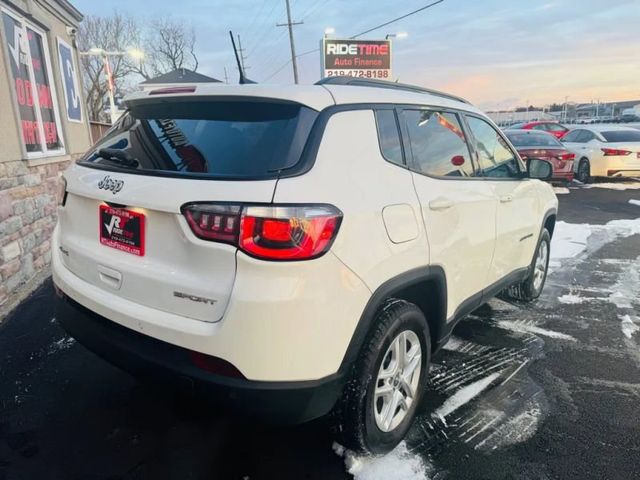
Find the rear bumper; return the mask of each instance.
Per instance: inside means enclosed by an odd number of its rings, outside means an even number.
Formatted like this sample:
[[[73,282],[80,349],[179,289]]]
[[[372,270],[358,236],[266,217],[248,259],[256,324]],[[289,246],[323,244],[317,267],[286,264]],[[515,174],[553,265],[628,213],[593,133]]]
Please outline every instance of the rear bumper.
[[[636,177],[640,176],[640,168],[634,169],[607,169],[607,176],[612,177]]]
[[[575,174],[571,171],[568,172],[553,172],[552,181],[565,181],[569,182],[573,180]]]
[[[308,381],[276,382],[254,381],[212,374],[195,366],[191,359],[189,350],[158,340],[117,324],[87,309],[65,295],[56,302],[56,318],[66,331],[87,348],[111,363],[139,377],[167,381],[178,387],[187,387],[246,413],[280,423],[301,423],[323,416],[331,410],[341,393],[343,385],[343,375],[339,373],[317,380]]]

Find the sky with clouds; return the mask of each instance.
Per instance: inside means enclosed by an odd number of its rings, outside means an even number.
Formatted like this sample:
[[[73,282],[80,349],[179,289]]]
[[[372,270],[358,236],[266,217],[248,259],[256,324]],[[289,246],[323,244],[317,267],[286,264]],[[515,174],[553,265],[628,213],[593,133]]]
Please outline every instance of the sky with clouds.
[[[509,108],[528,103],[538,105],[568,100],[578,102],[640,99],[640,0],[445,0],[438,5],[361,38],[375,39],[400,31],[408,32],[408,38],[394,40],[393,76],[401,81],[440,89],[466,97],[484,109]],[[247,75],[258,82],[283,83],[293,82],[287,29],[274,24],[286,21],[284,0],[87,0],[71,0],[86,15],[109,15],[115,10],[145,20],[151,15],[166,16],[193,24],[197,37],[196,52],[200,62],[199,72],[222,79],[224,66],[234,81],[238,76],[227,32],[230,28],[241,36],[249,68]],[[317,49],[325,27],[334,27],[337,37],[349,37],[430,3],[426,0],[291,0],[293,20],[305,22],[294,28],[297,54]],[[300,83],[314,83],[320,76],[320,59],[318,51],[299,57]]]

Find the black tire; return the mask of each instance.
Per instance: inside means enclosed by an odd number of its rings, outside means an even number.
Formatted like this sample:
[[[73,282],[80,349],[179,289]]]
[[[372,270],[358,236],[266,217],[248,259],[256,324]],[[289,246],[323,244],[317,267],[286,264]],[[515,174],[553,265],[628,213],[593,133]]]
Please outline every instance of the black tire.
[[[579,163],[577,172],[575,178],[583,184],[587,184],[591,182],[592,178],[590,175],[590,164],[588,159],[582,158]]]
[[[529,268],[529,273],[526,279],[520,283],[509,288],[505,292],[506,296],[511,299],[523,302],[530,302],[538,298],[543,290],[547,275],[550,255],[550,235],[545,227],[542,232],[535,250],[533,259]],[[537,286],[535,280],[536,263],[543,244],[546,244],[546,260],[544,263],[544,270],[541,283]]]
[[[352,368],[351,376],[344,388],[342,396],[332,413],[333,429],[338,442],[356,453],[382,454],[389,452],[404,438],[414,419],[416,410],[422,398],[426,386],[431,350],[430,334],[428,324],[422,311],[414,304],[401,300],[390,300],[378,313],[372,328],[364,342],[357,360]],[[415,397],[403,420],[391,431],[385,432],[378,428],[374,414],[373,398],[379,370],[389,347],[394,339],[401,333],[408,330],[413,331],[419,340],[421,348],[421,369]]]

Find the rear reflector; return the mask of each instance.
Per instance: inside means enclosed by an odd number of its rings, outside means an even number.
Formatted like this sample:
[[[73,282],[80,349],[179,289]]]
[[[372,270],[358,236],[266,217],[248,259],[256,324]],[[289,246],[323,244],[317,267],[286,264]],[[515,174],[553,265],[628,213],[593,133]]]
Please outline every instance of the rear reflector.
[[[601,148],[602,152],[603,152],[604,156],[625,156],[630,154],[633,152],[629,151],[620,149],[610,148]]]
[[[336,208],[330,205],[291,205],[247,206],[203,203],[183,205],[182,210],[193,233],[200,239],[233,244],[246,253],[257,258],[271,260],[306,260],[319,257],[328,251],[337,234],[342,218],[342,213]]]
[[[245,379],[247,378],[233,365],[225,360],[198,352],[193,351],[189,351],[189,356],[192,363],[201,370],[217,375],[234,378]]]

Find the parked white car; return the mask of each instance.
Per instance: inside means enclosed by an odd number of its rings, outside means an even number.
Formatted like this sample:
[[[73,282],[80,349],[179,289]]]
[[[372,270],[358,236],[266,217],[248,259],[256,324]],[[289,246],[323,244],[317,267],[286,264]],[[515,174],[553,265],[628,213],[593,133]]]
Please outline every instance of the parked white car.
[[[64,174],[66,186],[53,239],[53,278],[60,298],[56,318],[79,342],[115,364],[140,375],[176,378],[246,411],[280,421],[304,422],[331,412],[339,441],[354,450],[379,453],[392,449],[408,431],[425,390],[431,355],[446,343],[458,320],[501,291],[524,302],[537,298],[544,287],[558,203],[550,186],[532,177],[549,178],[551,164],[530,158],[527,170],[507,138],[483,113],[458,97],[405,85],[346,78],[327,79],[314,86],[204,85],[139,92],[127,99],[127,111],[98,144]]]
[[[640,130],[622,126],[600,125],[577,128],[566,134],[561,140],[568,150],[572,151],[576,155],[574,164],[575,178],[583,183],[588,183],[592,177],[623,177],[640,175]]]

